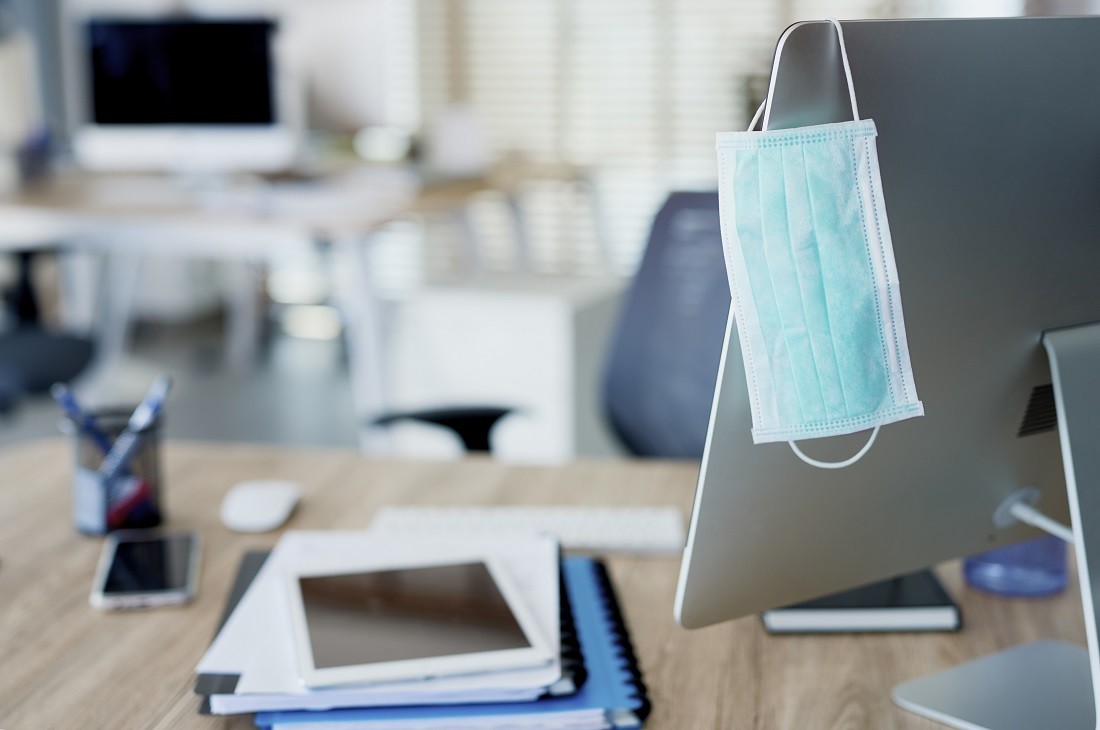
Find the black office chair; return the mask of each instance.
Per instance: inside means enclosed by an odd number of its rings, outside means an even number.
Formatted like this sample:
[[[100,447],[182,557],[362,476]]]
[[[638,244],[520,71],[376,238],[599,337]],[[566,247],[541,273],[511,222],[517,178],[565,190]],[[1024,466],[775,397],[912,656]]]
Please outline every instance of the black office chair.
[[[639,269],[627,294],[608,357],[603,390],[604,409],[611,427],[626,448],[635,455],[668,458],[701,458],[722,347],[730,297],[721,242],[716,192],[680,192],[671,194],[656,215]],[[489,452],[491,429],[514,409],[491,407],[420,410],[387,414],[372,421],[377,426],[402,421],[416,421],[444,426],[457,434],[469,451]]]
[[[372,423],[377,426],[387,426],[404,421],[411,421],[436,425],[449,429],[461,440],[466,451],[487,453],[491,450],[490,439],[491,431],[500,420],[515,411],[511,408],[488,406],[474,406],[415,410],[387,413],[374,419]]]
[[[41,323],[37,299],[31,278],[33,254],[29,252],[18,253],[19,277],[15,287],[4,298],[15,319],[13,328],[0,334],[0,416],[9,413],[24,395],[47,391],[54,382],[72,380],[91,362],[94,352],[92,342],[86,338],[68,334],[47,331]]]
[[[603,386],[604,409],[611,427],[628,450],[638,456],[668,458],[701,459],[721,354],[730,296],[720,233],[717,192],[679,192],[671,194],[656,215],[642,260],[626,298],[610,350]]]

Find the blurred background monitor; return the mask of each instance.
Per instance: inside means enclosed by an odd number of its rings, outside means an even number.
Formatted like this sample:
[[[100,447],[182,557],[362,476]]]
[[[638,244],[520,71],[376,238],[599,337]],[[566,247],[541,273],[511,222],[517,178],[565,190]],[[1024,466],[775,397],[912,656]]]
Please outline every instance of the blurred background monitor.
[[[275,18],[84,15],[76,20],[73,48],[74,151],[79,164],[95,170],[163,170],[185,172],[274,171],[292,166],[299,149],[301,128],[300,96],[293,70],[279,47],[279,23]]]

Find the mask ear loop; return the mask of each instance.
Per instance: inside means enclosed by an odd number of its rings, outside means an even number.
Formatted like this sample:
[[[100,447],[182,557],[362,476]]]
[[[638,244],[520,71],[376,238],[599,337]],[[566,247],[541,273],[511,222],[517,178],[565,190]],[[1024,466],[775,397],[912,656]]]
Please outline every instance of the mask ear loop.
[[[768,103],[773,97],[780,63],[784,46],[788,36],[794,29],[793,25],[779,39],[774,59],[767,97],[755,114],[749,127],[749,132],[754,129],[763,112],[762,129],[766,131],[769,127],[771,107]],[[839,462],[825,462],[808,457],[797,445],[794,441],[788,441],[789,446],[799,459],[811,466],[824,469],[839,469],[853,465],[865,456],[874,444],[881,427],[876,425],[865,445],[852,458]],[[827,18],[837,32],[839,48],[848,89],[853,121],[860,120],[851,71],[842,27],[837,19]]]
[[[748,131],[753,131],[756,127],[759,121],[767,103],[767,99],[760,104],[751,121],[749,126]]]
[[[837,34],[843,67],[847,83],[852,111],[853,117],[853,121],[859,121],[859,116],[853,80],[848,57],[843,30],[839,21],[833,18],[826,19],[834,26]]]
[[[840,462],[825,462],[817,460],[807,456],[797,445],[795,441],[787,441],[788,444],[795,454],[803,461],[811,466],[824,469],[838,469],[847,467],[856,463],[868,453],[874,443],[881,428],[881,425],[876,425],[873,430],[870,437],[864,446],[855,455],[848,459]]]
[[[767,95],[765,101],[760,108],[764,110],[762,130],[767,131],[770,125],[770,119],[771,105],[767,103],[773,98],[780,62],[785,44],[789,35],[797,26],[792,26],[783,33],[777,44]],[[860,120],[853,81],[849,62],[842,27],[839,21],[833,18],[828,18],[827,21],[831,23],[836,30],[843,67],[847,84],[852,111],[853,121]],[[760,109],[754,117],[748,131],[752,131],[755,127],[760,114]]]
[[[763,115],[762,130],[767,131],[769,127],[771,107],[769,101],[773,98],[778,71],[785,43],[789,35],[796,26],[791,26],[780,38],[777,44],[767,96],[756,111],[747,130],[753,131]],[[881,426],[876,425],[865,445],[852,458],[839,462],[825,462],[813,459],[802,452],[794,441],[788,441],[789,446],[800,459],[809,465],[825,469],[838,469],[848,467],[857,462],[866,455],[875,442]],[[859,120],[855,91],[842,28],[840,22],[830,17],[828,20],[836,30],[842,62],[848,88],[853,120]]]

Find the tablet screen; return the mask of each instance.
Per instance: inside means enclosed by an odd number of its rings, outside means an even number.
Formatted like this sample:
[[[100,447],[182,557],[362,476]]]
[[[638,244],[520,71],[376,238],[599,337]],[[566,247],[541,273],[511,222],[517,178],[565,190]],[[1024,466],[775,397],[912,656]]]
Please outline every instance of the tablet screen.
[[[319,669],[526,648],[531,645],[484,562],[298,578],[314,667]]]

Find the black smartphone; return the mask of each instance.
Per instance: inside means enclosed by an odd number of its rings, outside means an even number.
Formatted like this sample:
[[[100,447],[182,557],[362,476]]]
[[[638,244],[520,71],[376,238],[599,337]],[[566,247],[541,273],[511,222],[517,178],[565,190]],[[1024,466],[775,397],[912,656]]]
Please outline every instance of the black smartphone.
[[[90,598],[92,606],[103,609],[142,608],[184,604],[196,594],[201,551],[201,541],[198,533],[193,531],[130,530],[110,533],[105,540]]]

